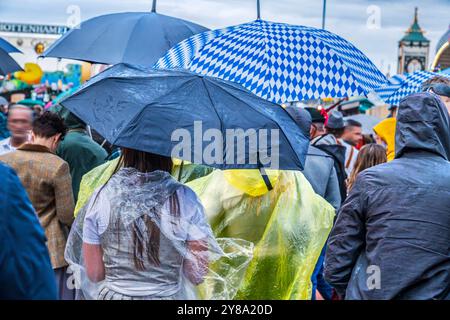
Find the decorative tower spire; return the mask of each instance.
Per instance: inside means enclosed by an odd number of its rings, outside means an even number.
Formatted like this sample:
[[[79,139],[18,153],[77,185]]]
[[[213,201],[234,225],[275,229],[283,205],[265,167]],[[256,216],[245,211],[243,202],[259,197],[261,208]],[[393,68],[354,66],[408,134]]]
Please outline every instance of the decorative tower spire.
[[[414,14],[414,18],[413,22],[408,29],[405,34],[399,42],[398,73],[411,73],[420,70],[426,70],[428,67],[429,47],[430,41],[424,36],[424,32],[419,25],[418,20],[418,8],[415,6]]]
[[[403,37],[402,41],[412,41],[425,42],[429,42],[429,40],[424,36],[424,32],[419,25],[418,20],[418,7],[415,7],[414,19],[412,24],[408,29],[405,36]]]

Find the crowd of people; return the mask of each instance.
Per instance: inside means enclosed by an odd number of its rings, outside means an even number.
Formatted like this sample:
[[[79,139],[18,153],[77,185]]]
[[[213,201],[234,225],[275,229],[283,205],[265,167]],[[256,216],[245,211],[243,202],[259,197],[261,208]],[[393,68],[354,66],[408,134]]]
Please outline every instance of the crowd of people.
[[[201,165],[181,163],[177,159],[126,148],[105,149],[102,139],[94,139],[90,128],[77,117],[63,108],[36,115],[29,107],[0,100],[0,177],[0,265],[4,266],[0,275],[0,299],[122,299],[132,300],[221,298],[262,299],[450,299],[450,80],[436,76],[422,85],[422,92],[408,96],[391,109],[391,115],[373,128],[374,140],[363,144],[362,124],[334,110],[325,115],[314,108],[286,107],[287,112],[310,142],[303,171],[267,171],[270,189],[257,170],[215,170]],[[215,285],[214,281],[226,282],[226,286]],[[228,262],[219,262],[224,255]]]

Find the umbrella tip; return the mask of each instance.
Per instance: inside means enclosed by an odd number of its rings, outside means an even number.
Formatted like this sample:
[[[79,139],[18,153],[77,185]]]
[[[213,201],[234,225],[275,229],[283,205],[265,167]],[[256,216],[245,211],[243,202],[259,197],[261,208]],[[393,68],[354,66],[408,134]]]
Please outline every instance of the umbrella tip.
[[[153,0],[152,7],[152,8],[151,12],[156,13],[156,0]]]

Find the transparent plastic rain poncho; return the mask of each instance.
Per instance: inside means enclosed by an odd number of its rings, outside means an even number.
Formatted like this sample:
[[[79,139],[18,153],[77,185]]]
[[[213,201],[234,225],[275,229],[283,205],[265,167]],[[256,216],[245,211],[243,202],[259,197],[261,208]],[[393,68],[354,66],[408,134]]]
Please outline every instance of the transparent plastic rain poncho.
[[[244,279],[235,298],[240,299],[311,299],[311,276],[318,258],[333,224],[334,208],[314,192],[311,186],[300,171],[269,171],[268,175],[274,190],[269,191],[257,170],[230,170],[224,171],[216,170],[209,175],[186,184],[198,194],[204,207],[210,224],[216,237],[235,238],[244,239],[255,244],[254,256],[246,271]]]
[[[81,291],[83,299],[98,299],[100,291],[106,288],[127,297],[153,299],[232,299],[240,286],[248,264],[252,257],[253,243],[244,240],[228,238],[216,240],[195,194],[185,186],[179,183],[167,173],[160,171],[144,174],[130,168],[122,168],[109,179],[106,184],[93,195],[87,204],[79,211],[70,233],[66,248],[66,258],[74,275],[75,284]],[[103,260],[105,267],[105,280],[96,283],[91,282],[87,274],[83,253],[84,225],[90,212],[96,212],[107,226],[100,236],[100,244],[103,250]],[[137,296],[130,295],[129,291],[133,291],[135,287],[139,287]],[[105,206],[95,207],[106,201],[109,205],[109,211]],[[159,243],[159,249],[155,250],[155,243]]]

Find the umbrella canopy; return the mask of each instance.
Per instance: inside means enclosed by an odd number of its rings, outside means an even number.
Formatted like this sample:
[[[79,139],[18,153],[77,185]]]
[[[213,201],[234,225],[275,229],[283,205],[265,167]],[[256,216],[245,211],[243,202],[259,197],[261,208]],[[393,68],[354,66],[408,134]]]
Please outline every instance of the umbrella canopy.
[[[17,71],[21,71],[22,69],[18,63],[8,54],[8,52],[0,48],[0,75],[4,75]]]
[[[118,63],[90,80],[71,96],[59,102],[64,106],[106,138],[111,144],[177,158],[200,164],[204,164],[223,169],[240,168],[254,169],[264,167],[290,170],[302,170],[309,143],[309,139],[303,135],[287,112],[279,106],[259,98],[237,84],[184,71],[169,70],[146,69]],[[188,150],[173,155],[173,150],[180,146],[181,140]],[[241,137],[234,140],[235,133]]]
[[[159,14],[155,12],[131,12],[127,13],[118,13],[99,16],[88,20],[65,34],[48,49],[42,56],[81,60],[93,63],[116,64],[121,62],[151,67],[166,51],[179,42],[195,34],[208,30],[202,26],[180,19]]]
[[[413,73],[405,75],[396,75],[390,80],[388,85],[382,86],[374,90],[379,96],[382,100],[389,104],[393,105],[398,106],[401,100],[407,96],[421,91],[421,86],[423,82],[435,76],[441,76],[450,77],[450,76],[443,73],[438,73],[426,71],[417,71]]]
[[[344,118],[345,120],[352,119],[361,123],[362,125],[362,133],[365,134],[373,134],[373,127],[377,125],[382,120],[374,116],[365,114],[358,114],[356,115],[352,115]]]
[[[21,51],[7,41],[0,37],[0,49],[6,51],[8,53],[16,53],[14,52],[22,53]]]
[[[386,82],[386,78],[363,53],[346,40],[326,30],[309,27],[270,22],[259,19],[253,22],[217,30],[201,33],[183,41],[170,50],[154,67],[161,68],[183,68],[204,75],[212,76],[239,83],[255,94],[269,101],[280,103],[330,97],[342,97],[363,95]]]

